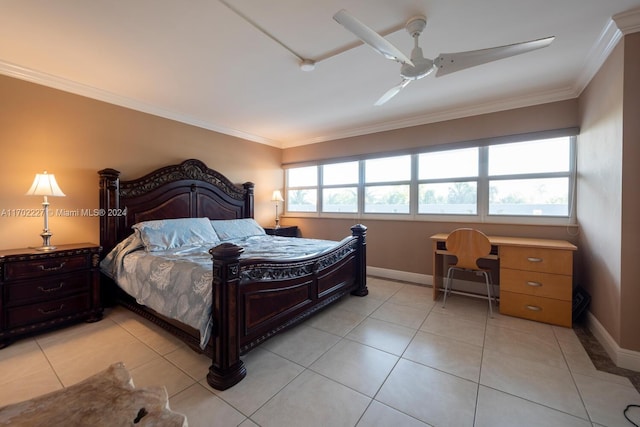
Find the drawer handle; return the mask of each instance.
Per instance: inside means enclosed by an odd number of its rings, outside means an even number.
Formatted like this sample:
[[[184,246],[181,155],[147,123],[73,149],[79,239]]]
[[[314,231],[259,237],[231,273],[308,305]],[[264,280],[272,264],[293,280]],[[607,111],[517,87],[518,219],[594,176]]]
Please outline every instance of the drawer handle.
[[[526,259],[530,262],[534,262],[539,263],[537,262],[541,262],[544,260],[541,258],[533,257],[529,257]]]
[[[44,288],[41,286],[38,287],[38,291],[39,290],[42,292],[48,293],[60,290],[63,288],[64,284],[64,282],[60,282],[58,286],[56,287]]]
[[[66,262],[67,261],[62,261],[59,266],[53,267],[46,267],[43,265],[39,265],[39,268],[43,271],[57,271],[61,269],[65,266]]]
[[[542,309],[541,307],[529,305],[526,305],[525,308],[532,311],[541,311]]]
[[[542,285],[542,283],[533,281],[528,281],[525,283],[529,286],[536,287],[541,287]]]
[[[64,308],[64,304],[59,304],[61,305],[57,308],[49,310],[45,310],[40,308],[37,310],[42,314],[50,314],[55,313],[60,311]]]

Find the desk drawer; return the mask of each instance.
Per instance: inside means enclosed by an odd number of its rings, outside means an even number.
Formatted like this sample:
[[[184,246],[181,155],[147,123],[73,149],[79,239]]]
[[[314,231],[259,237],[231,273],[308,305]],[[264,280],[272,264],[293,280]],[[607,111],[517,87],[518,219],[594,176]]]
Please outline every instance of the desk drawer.
[[[500,313],[504,314],[567,327],[572,327],[572,301],[567,301],[509,292],[503,290],[500,294]]]
[[[501,268],[561,274],[571,276],[573,272],[573,251],[565,250],[541,248],[529,247],[507,246],[501,246],[499,255]]]
[[[503,268],[500,271],[500,287],[501,291],[507,291],[536,296],[545,297],[568,301],[572,301],[572,277],[567,275],[554,274],[531,271],[515,270]]]

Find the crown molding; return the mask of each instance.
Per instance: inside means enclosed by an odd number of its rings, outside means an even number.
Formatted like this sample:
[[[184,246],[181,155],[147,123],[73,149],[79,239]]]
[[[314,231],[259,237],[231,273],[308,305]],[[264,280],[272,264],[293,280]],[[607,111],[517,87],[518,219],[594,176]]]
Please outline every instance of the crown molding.
[[[100,89],[49,74],[30,69],[6,62],[0,60],[0,74],[34,83],[97,100],[127,108],[137,111],[176,121],[231,136],[275,147],[281,148],[280,142],[272,140],[235,129],[222,126],[187,115],[166,109],[138,100],[119,95]]]
[[[636,9],[614,15],[612,18],[616,25],[624,35],[634,33],[640,31],[640,8]]]

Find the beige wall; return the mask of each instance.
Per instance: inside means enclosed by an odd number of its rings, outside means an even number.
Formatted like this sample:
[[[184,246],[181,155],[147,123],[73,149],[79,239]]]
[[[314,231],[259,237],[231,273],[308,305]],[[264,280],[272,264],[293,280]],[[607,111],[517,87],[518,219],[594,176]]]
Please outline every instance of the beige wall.
[[[374,152],[386,152],[398,150],[409,150],[429,146],[494,137],[578,126],[578,104],[576,99],[414,127],[287,149],[283,149],[283,163],[290,163],[357,155]],[[357,219],[314,219],[289,217],[282,220],[282,224],[298,224],[304,236],[335,239],[346,235],[351,225],[360,221],[368,226],[368,266],[429,275],[433,273],[430,236],[439,232],[447,232],[461,225],[456,223],[425,221],[376,221]],[[534,236],[567,240],[577,243],[576,228],[563,226],[547,227],[514,225],[474,224],[485,233],[496,235]]]
[[[584,249],[580,253],[584,267],[582,271],[582,281],[592,296],[591,312],[621,348],[640,352],[640,335],[637,330],[640,323],[640,311],[637,306],[640,299],[640,287],[637,282],[640,275],[640,249],[636,241],[640,233],[640,195],[637,188],[640,178],[638,165],[640,159],[640,84],[640,33],[625,36],[580,97],[581,132],[578,145],[578,219],[581,231],[580,246]]]
[[[621,254],[622,258],[621,285],[620,347],[640,351],[640,333],[638,329],[640,322],[640,311],[638,307],[640,299],[640,245],[637,241],[640,236],[640,192],[638,188],[640,180],[640,32],[624,37],[624,85],[623,118],[622,179],[622,237]]]
[[[39,235],[43,226],[43,219],[9,215],[14,209],[41,209],[42,198],[25,196],[36,174],[45,170],[54,174],[66,198],[50,198],[51,209],[92,209],[98,207],[98,170],[109,167],[120,170],[124,179],[133,178],[162,166],[180,162],[189,158],[196,158],[225,175],[235,183],[256,182],[256,219],[265,225],[273,221],[273,205],[269,200],[273,189],[282,186],[281,150],[169,120],[142,113],[0,75],[0,137],[2,165],[0,174],[0,249],[39,246],[42,241]],[[99,230],[98,219],[94,217],[51,217],[50,224],[54,244],[78,242],[99,242]]]

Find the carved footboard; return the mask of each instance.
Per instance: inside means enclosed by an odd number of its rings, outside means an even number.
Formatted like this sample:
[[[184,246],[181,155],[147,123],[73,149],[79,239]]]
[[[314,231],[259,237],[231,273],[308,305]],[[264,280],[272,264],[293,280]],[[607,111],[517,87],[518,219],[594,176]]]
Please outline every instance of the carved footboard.
[[[214,328],[211,338],[214,342],[213,360],[207,378],[209,384],[214,388],[223,390],[237,384],[247,373],[240,356],[270,337],[302,321],[312,314],[348,293],[360,296],[367,296],[366,277],[366,226],[356,224],[352,229],[352,237],[344,239],[335,249],[319,255],[292,261],[240,260],[243,249],[227,242],[210,250],[213,260],[213,303],[212,312]]]

